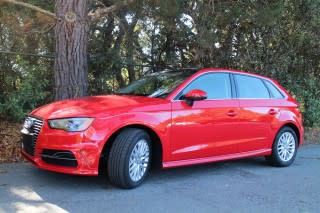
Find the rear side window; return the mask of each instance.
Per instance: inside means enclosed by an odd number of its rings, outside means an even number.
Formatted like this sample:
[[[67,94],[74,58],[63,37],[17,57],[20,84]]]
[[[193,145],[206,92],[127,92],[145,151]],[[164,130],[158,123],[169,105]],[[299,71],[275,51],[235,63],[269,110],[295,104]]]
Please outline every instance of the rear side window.
[[[256,99],[269,99],[270,97],[269,91],[268,90],[261,79],[254,77],[243,75],[235,75],[235,79],[237,83],[238,89],[238,96],[239,98]]]
[[[284,98],[284,97],[277,87],[272,83],[266,80],[264,81],[272,95],[273,98],[280,99]]]
[[[193,89],[198,89],[202,90],[206,92],[208,96],[208,99],[231,99],[231,85],[230,78],[228,73],[209,73],[201,76],[197,78],[193,81],[187,86],[185,88],[182,93],[182,94],[186,94],[188,92]]]

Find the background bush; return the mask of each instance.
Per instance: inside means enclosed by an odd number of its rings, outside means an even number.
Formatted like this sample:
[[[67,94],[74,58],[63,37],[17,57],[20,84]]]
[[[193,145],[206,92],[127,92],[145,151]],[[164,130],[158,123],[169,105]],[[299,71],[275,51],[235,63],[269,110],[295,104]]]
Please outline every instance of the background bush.
[[[29,65],[26,61],[16,60],[20,63],[13,67],[13,71],[18,72],[21,74],[19,77],[13,76],[6,76],[3,82],[8,90],[1,98],[0,109],[0,115],[7,120],[12,121],[21,122],[30,111],[38,106],[42,105],[53,99],[49,90],[49,79],[47,70],[44,69],[44,67],[40,67],[33,65]]]

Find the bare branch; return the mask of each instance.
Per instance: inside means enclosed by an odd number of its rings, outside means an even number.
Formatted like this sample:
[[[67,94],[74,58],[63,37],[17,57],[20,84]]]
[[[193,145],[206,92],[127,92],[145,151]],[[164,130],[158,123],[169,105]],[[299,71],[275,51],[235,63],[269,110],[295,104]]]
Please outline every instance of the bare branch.
[[[121,2],[108,7],[100,8],[99,8],[95,10],[91,10],[88,14],[88,15],[93,22],[98,20],[100,18],[108,15],[126,6],[130,3],[134,1],[132,0],[125,0]]]
[[[56,15],[53,13],[49,11],[43,9],[34,5],[27,3],[14,0],[0,0],[0,3],[8,3],[24,7],[37,11],[50,17],[54,19],[57,19]]]

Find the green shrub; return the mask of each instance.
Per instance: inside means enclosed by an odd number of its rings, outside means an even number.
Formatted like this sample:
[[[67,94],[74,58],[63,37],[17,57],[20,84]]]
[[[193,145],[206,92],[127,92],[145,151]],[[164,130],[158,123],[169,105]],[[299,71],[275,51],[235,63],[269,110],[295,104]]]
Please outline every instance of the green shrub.
[[[306,111],[303,113],[304,117],[304,122],[305,126],[310,127],[318,127],[320,124],[320,102],[319,98],[317,99],[311,98],[307,100],[306,101],[305,106],[306,104]]]
[[[303,115],[304,123],[305,127],[316,127],[320,126],[320,88],[317,82],[317,79],[313,78],[307,78],[299,85],[291,86],[290,91],[300,104],[301,104],[300,108]]]
[[[5,119],[11,121],[21,122],[24,118],[30,111],[38,106],[43,104],[47,102],[51,99],[51,95],[48,91],[49,82],[48,80],[48,74],[45,68],[43,67],[32,66],[25,63],[21,63],[13,67],[13,71],[18,71],[21,75],[10,76],[5,79],[7,85],[14,85],[13,88],[14,90],[7,93],[2,97],[0,105],[0,115]]]

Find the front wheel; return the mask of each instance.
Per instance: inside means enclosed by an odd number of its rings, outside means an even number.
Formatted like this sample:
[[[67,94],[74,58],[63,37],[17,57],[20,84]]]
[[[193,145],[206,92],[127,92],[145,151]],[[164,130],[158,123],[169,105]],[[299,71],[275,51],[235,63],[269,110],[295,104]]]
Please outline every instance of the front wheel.
[[[283,127],[278,133],[273,144],[272,150],[272,154],[271,156],[267,156],[266,158],[272,165],[280,167],[285,167],[291,165],[295,159],[297,151],[298,145],[298,141],[297,136],[293,129],[289,127]]]
[[[151,157],[151,141],[149,135],[144,131],[140,129],[129,128],[122,131],[116,138],[111,148],[109,157],[108,162],[108,171],[109,179],[111,183],[118,186],[122,188],[133,188],[141,184],[145,178],[149,169],[150,165]]]

